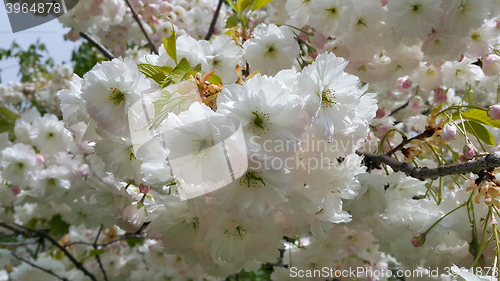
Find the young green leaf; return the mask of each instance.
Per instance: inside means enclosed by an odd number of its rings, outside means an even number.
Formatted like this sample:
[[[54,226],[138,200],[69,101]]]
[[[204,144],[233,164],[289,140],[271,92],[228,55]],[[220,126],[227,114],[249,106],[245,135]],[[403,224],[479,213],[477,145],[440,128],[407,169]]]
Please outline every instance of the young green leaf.
[[[255,1],[256,0],[237,0],[237,4],[236,5],[240,14],[247,8],[251,6]]]
[[[240,12],[232,0],[226,0],[227,4],[235,11],[239,14],[240,14]]]
[[[252,11],[254,11],[260,8],[261,8],[271,2],[273,0],[256,0],[255,3],[252,8]]]
[[[495,145],[495,140],[492,134],[482,125],[476,122],[472,121],[465,121],[464,123],[466,131],[471,134],[476,136],[482,141],[489,145]]]
[[[177,83],[183,80],[190,75],[194,74],[201,71],[201,64],[199,64],[193,68],[190,65],[186,58],[182,58],[172,72],[172,79],[174,83]]]
[[[105,253],[106,251],[107,250],[99,249],[94,249],[90,251],[89,255],[90,257],[93,256],[101,255]]]
[[[486,125],[498,128],[500,129],[500,120],[493,120],[487,116],[487,112],[486,110],[476,109],[471,109],[462,113],[462,115],[465,119]],[[456,115],[457,120],[459,117],[459,115]]]
[[[238,25],[238,19],[236,15],[233,15],[227,19],[226,24],[224,28],[230,28],[234,27]]]
[[[215,74],[216,73],[212,74],[208,80],[208,82],[212,83],[213,84],[218,84],[222,82],[221,78],[217,75]]]
[[[177,65],[176,43],[176,37],[175,30],[172,28],[171,34],[169,38],[167,38],[163,37],[163,41],[164,47],[167,53],[174,61]]]
[[[147,77],[152,79],[159,84],[162,88],[167,86],[170,84],[168,80],[172,78],[168,75],[171,74],[173,70],[173,68],[169,66],[157,66],[149,64],[138,64],[138,70],[142,73]]]
[[[50,228],[49,235],[54,236],[64,235],[68,233],[69,233],[69,229],[70,225],[64,221],[63,221],[61,216],[62,215],[58,214],[52,217],[50,224]]]

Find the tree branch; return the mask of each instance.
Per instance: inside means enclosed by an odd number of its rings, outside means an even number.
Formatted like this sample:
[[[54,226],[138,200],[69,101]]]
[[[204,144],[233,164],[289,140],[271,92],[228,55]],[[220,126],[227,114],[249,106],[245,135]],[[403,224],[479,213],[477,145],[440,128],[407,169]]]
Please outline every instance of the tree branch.
[[[84,38],[91,44],[99,50],[104,56],[110,60],[114,59],[115,57],[109,50],[100,43],[97,41],[87,33],[85,32],[80,32],[80,36]]]
[[[148,45],[151,51],[157,55],[158,55],[158,52],[154,44],[144,28],[141,21],[138,16],[138,15],[131,4],[129,0],[125,0],[125,1],[130,9],[133,17],[138,24],[142,32],[145,36],[148,42]]]
[[[99,247],[105,247],[122,240],[135,239],[146,239],[149,237],[139,236],[124,236],[109,242],[99,244],[95,244]],[[94,246],[94,244],[92,243],[81,241],[76,241],[74,242],[69,243],[65,246],[68,247],[77,244],[81,244],[89,246]]]
[[[415,178],[420,180],[431,179],[436,180],[438,177],[468,173],[478,173],[483,170],[498,167],[500,167],[500,156],[493,154],[489,154],[485,157],[474,161],[450,165],[443,165],[433,169],[416,167],[404,162],[400,162],[385,154],[377,154],[363,153],[356,151],[358,155],[364,156],[365,163],[370,162],[377,166],[383,163],[391,167],[395,171],[402,171]]]
[[[100,268],[103,274],[105,281],[108,281],[107,275],[105,270],[103,266],[100,258],[98,254],[97,253],[96,258],[97,260]],[[99,237],[101,233],[103,228],[103,224],[101,224],[101,225],[98,232],[94,242],[93,246],[95,250],[98,250],[98,246],[97,242]]]
[[[426,128],[425,131],[409,139],[405,137],[403,137],[403,140],[399,145],[388,152],[387,151],[386,155],[390,156],[396,152],[402,149],[406,144],[410,143],[414,140],[419,139],[425,139],[431,137],[435,132],[434,128]]]
[[[206,41],[210,40],[215,30],[215,26],[218,19],[221,8],[224,1],[225,0],[219,0],[218,5],[212,19],[208,32],[205,38]]]
[[[51,275],[61,280],[65,281],[69,281],[67,278],[63,277],[60,276],[56,274],[51,270],[43,268],[27,260],[16,255],[15,253],[11,252],[11,255],[17,259],[28,264],[33,267],[38,269]]]
[[[97,281],[96,277],[90,272],[78,261],[66,250],[66,248],[61,245],[52,237],[45,232],[34,229],[32,229],[13,223],[16,227],[24,230],[24,232],[0,221],[0,226],[11,230],[15,232],[20,232],[25,236],[30,238],[30,234],[36,237],[40,237],[48,240],[56,247],[63,252],[74,265],[93,281]]]
[[[407,102],[402,105],[394,110],[388,115],[391,116],[395,114],[401,110],[407,107],[408,106],[411,99],[411,97]]]

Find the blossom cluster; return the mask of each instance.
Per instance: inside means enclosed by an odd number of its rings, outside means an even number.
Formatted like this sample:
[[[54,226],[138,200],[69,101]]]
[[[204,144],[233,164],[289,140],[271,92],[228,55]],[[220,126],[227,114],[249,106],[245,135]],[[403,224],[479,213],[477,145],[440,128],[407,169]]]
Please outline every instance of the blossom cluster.
[[[295,280],[288,271],[292,266],[306,272],[328,267],[339,271],[359,267],[373,270],[416,269],[422,272],[456,266],[475,269],[494,263],[500,246],[497,222],[500,212],[500,173],[492,167],[425,178],[401,172],[405,166],[425,171],[449,164],[465,165],[483,160],[486,154],[497,155],[500,138],[500,48],[500,0],[346,0],[230,1],[221,9],[212,34],[208,31],[219,1],[129,1],[105,0],[82,1],[59,21],[72,29],[67,37],[76,40],[80,32],[87,32],[120,58],[99,62],[80,78],[67,66],[54,67],[51,80],[0,85],[0,120],[8,125],[0,135],[0,217],[3,223],[34,229],[46,229],[93,274],[114,280],[218,280],[238,272],[259,270],[264,263],[273,265],[271,280]],[[37,242],[16,248],[13,253],[70,280],[88,280],[89,276],[58,250],[38,255]],[[0,249],[0,279],[31,280],[39,271],[9,256],[9,251]],[[15,230],[0,226],[1,232],[19,237]],[[147,38],[153,42],[155,54],[151,54]],[[374,281],[365,274],[356,277]]]

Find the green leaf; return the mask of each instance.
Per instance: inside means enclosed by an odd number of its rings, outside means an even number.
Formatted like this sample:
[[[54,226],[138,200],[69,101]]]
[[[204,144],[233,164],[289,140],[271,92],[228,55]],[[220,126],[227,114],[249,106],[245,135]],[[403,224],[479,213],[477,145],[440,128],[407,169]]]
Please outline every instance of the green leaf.
[[[7,120],[11,120],[13,121],[17,119],[17,115],[13,113],[13,112],[8,109],[4,107],[0,107],[0,114],[4,116]]]
[[[15,127],[15,123],[12,121],[8,120],[5,118],[0,118],[0,133],[7,132],[13,132]]]
[[[481,140],[484,142],[489,145],[495,145],[495,140],[492,134],[482,125],[476,122],[472,121],[465,121],[464,123],[466,131],[476,136]]]
[[[256,0],[254,6],[253,5],[252,11],[254,11],[266,5],[272,1],[273,0]]]
[[[226,0],[227,4],[234,10],[239,14],[240,14],[240,12],[232,0]]]
[[[233,15],[227,19],[226,24],[224,28],[230,28],[234,27],[238,25],[238,17],[235,15]]]
[[[251,6],[255,1],[256,0],[237,0],[237,4],[236,5],[238,9],[239,12],[241,13],[247,8]]]
[[[36,226],[38,222],[38,219],[34,218],[31,218],[26,225],[27,228],[31,229],[35,229]]]
[[[486,110],[476,109],[471,109],[464,112],[462,112],[462,115],[465,119],[486,125],[498,128],[500,129],[500,120],[493,120],[487,116],[487,112]],[[455,120],[460,118],[460,116],[456,115],[454,119],[456,119]]]
[[[99,249],[94,249],[90,251],[89,256],[95,256],[104,254],[106,251],[107,250]]]
[[[61,216],[62,215],[58,214],[52,217],[50,224],[50,228],[49,235],[55,236],[64,235],[68,233],[69,233],[69,229],[70,225],[64,221],[63,221]]]
[[[190,65],[186,58],[182,58],[172,72],[172,78],[174,83],[177,83],[183,80],[190,75],[196,74],[197,73],[201,71],[201,64],[199,64],[193,68]]]
[[[221,78],[217,75],[214,72],[207,81],[213,84],[218,84],[222,82]]]
[[[167,38],[163,37],[163,41],[164,47],[167,53],[175,62],[177,64],[176,42],[176,37],[175,30],[172,28],[171,34],[169,38]]]
[[[171,78],[169,74],[173,72],[173,68],[169,66],[157,66],[149,64],[138,64],[138,70],[142,73],[147,77],[152,79],[156,82],[161,86],[161,88],[165,87],[169,85],[171,81]]]
[[[126,241],[129,247],[132,248],[137,245],[139,245],[143,244],[144,240],[142,239],[126,239]]]

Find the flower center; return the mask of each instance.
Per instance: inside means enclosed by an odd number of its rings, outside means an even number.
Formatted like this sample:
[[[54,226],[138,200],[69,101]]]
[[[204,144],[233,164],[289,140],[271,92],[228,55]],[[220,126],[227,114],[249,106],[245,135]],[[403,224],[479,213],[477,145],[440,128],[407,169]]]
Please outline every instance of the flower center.
[[[471,3],[465,2],[467,3],[463,3],[458,6],[458,12],[464,16],[470,11],[471,11],[470,4]]]
[[[334,93],[336,91],[329,89],[327,89],[323,91],[321,96],[321,100],[323,107],[332,107],[332,105],[337,104],[335,100],[336,97]]]
[[[277,52],[277,51],[274,45],[270,45],[265,53],[264,52],[264,57],[271,57],[271,58],[275,56]]]
[[[337,16],[337,8],[335,7],[330,7],[332,8],[328,8],[324,10],[329,13],[332,16]]]
[[[418,13],[416,12],[420,12],[420,8],[424,5],[422,4],[415,4],[417,5],[413,5],[412,8],[413,12]]]
[[[247,231],[240,226],[238,226],[233,230],[235,231],[231,231],[228,229],[223,233],[228,235],[228,238],[239,239],[239,240],[243,240],[245,235],[246,235]]]
[[[259,175],[261,173],[257,172],[248,172],[240,179],[240,183],[242,186],[246,186],[249,188],[259,188],[266,185],[264,181]]]
[[[112,100],[116,106],[117,105],[121,103],[121,102],[125,100],[125,96],[121,91],[116,88],[111,88],[110,100]]]
[[[269,122],[269,114],[263,113],[261,113],[257,111],[253,111],[252,114],[255,116],[250,120],[249,124],[248,129],[254,133],[260,136],[261,133],[266,133],[266,131],[269,131],[269,128],[266,128],[268,124],[270,125],[273,123]]]
[[[471,39],[474,41],[479,42],[481,38],[481,34],[479,32],[475,32],[471,35]]]

